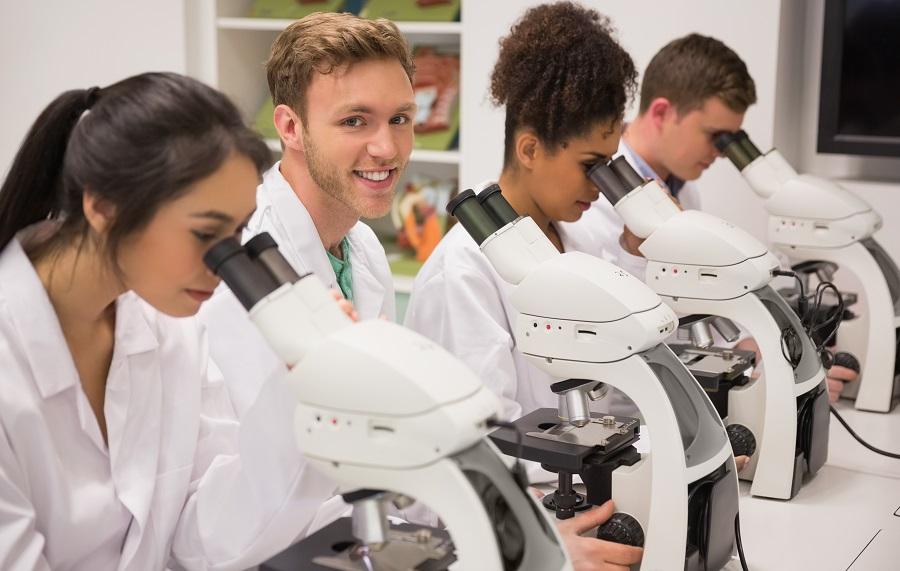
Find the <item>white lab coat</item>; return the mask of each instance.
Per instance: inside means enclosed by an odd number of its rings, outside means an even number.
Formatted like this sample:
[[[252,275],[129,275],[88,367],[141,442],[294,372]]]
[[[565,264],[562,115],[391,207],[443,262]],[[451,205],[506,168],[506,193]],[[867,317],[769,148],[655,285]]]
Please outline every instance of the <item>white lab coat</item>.
[[[406,326],[432,339],[463,361],[502,401],[503,420],[515,419],[539,408],[557,408],[557,398],[549,387],[556,380],[530,363],[516,346],[512,328],[518,313],[511,304],[510,295],[514,287],[500,277],[474,241],[458,223],[445,236],[419,272],[415,280],[406,316]],[[556,225],[566,251],[579,251],[595,255],[601,254],[581,221],[571,224],[562,223]],[[592,404],[592,409],[615,414],[637,416],[637,408],[620,392],[612,388],[608,395]],[[548,472],[539,473],[529,466],[531,480],[547,479]]]
[[[645,257],[632,255],[621,246],[620,237],[624,228],[624,221],[608,200],[601,196],[584,216],[581,222],[588,225],[596,241],[605,253],[605,258],[643,281],[645,277],[647,263]],[[687,181],[678,193],[678,199],[682,207],[686,209],[700,209],[700,197],[695,182]],[[622,138],[616,156],[624,156],[631,166],[635,168],[644,178],[659,178],[651,171],[640,167],[632,151]]]
[[[117,300],[115,345],[107,382],[105,408],[109,439],[107,449],[81,384],[57,318],[45,290],[18,241],[12,241],[0,254],[0,433],[0,569],[162,569],[173,563],[188,569],[242,569],[256,564],[281,550],[307,529],[317,506],[334,491],[331,482],[304,466],[296,449],[288,414],[270,414],[289,404],[279,383],[268,383],[239,425],[221,379],[209,365],[202,327],[195,318],[177,319],[162,315],[130,292]]]
[[[250,320],[245,310],[223,283],[212,299],[202,306],[199,317],[208,325],[211,355],[223,374],[240,419],[266,380],[285,372],[285,367]],[[278,163],[266,172],[257,192],[257,209],[244,234],[245,241],[262,232],[268,232],[278,244],[280,252],[300,275],[312,272],[329,287],[339,291],[334,272],[316,228],[309,213],[281,173]],[[393,280],[384,250],[374,233],[365,223],[357,222],[348,233],[352,276],[353,304],[361,319],[385,317],[393,321],[395,313]]]

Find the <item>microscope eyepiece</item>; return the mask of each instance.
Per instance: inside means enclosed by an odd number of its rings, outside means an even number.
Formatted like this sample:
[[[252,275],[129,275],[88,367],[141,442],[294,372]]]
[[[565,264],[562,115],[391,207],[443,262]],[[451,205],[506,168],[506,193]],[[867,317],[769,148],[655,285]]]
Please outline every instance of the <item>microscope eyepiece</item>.
[[[267,232],[263,232],[250,239],[244,246],[250,258],[261,264],[279,284],[298,282],[300,277],[278,249],[277,243]]]
[[[644,185],[646,181],[636,171],[628,162],[624,156],[619,156],[611,161],[609,165],[619,178],[629,192]]]
[[[243,246],[249,256],[255,259],[263,252],[268,249],[273,248],[277,249],[278,245],[268,232],[263,232],[248,240]]]
[[[502,195],[501,188],[495,183],[480,192],[477,196],[479,201],[501,227],[517,219],[519,215]]]
[[[600,191],[604,196],[612,205],[616,204],[630,192],[633,188],[627,188],[620,179],[618,175],[606,164],[602,163],[598,163],[589,169],[587,175],[593,184],[597,186]]]
[[[235,255],[246,254],[245,250],[238,241],[232,237],[228,237],[215,244],[204,254],[203,259],[204,264],[214,273],[218,275],[220,267]]]
[[[203,259],[208,268],[223,279],[244,307],[249,310],[281,285],[262,267],[251,260],[246,251],[235,238],[229,237],[217,243],[205,254]]]
[[[455,216],[479,246],[492,234],[503,226],[486,210],[484,205],[480,202],[473,190],[467,188],[447,204],[447,211],[451,216]]]
[[[721,133],[715,137],[714,142],[717,149],[721,152],[741,171],[754,161],[761,154],[743,130],[734,133],[728,132]]]

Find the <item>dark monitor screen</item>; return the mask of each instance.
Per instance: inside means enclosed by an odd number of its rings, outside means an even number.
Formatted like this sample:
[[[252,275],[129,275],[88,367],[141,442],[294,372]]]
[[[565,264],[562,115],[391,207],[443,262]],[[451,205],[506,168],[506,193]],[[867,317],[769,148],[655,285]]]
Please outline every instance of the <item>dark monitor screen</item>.
[[[823,40],[822,75],[820,89],[818,152],[869,155],[900,156],[900,0],[826,0],[825,26]]]

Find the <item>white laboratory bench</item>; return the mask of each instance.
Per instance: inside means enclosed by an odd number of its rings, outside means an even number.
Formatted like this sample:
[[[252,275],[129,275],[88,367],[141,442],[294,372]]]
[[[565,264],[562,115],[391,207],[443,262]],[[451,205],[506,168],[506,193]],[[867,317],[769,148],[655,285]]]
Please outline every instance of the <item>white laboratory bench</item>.
[[[832,415],[830,420],[829,453],[826,465],[789,501],[754,498],[749,495],[749,483],[742,482],[740,506],[743,544],[749,568],[754,571],[773,571],[802,569],[864,571],[880,571],[900,569],[900,460],[879,455],[863,448]],[[841,400],[834,407],[860,436],[874,446],[893,452],[900,452],[900,407],[886,414],[854,410],[852,401]]]

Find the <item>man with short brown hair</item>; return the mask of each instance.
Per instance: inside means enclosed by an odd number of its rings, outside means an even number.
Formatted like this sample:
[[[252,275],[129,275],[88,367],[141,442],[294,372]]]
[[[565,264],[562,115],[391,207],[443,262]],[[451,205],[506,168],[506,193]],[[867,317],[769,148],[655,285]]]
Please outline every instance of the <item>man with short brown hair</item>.
[[[684,208],[700,208],[698,191],[691,182],[700,176],[720,154],[712,142],[717,133],[740,129],[746,109],[756,101],[755,84],[745,64],[733,50],[717,39],[697,34],[691,34],[668,43],[656,54],[646,68],[641,84],[639,114],[625,129],[618,150],[643,177],[657,179]],[[603,221],[591,220],[603,237],[604,246],[621,267],[643,279],[646,262],[637,249],[641,241],[625,227],[621,218],[608,201],[602,199],[594,202],[593,210]]]
[[[290,24],[274,41],[265,69],[274,105],[273,119],[283,150],[282,159],[266,172],[257,192],[257,211],[249,222],[244,239],[267,231],[279,245],[281,252],[299,274],[314,273],[327,285],[351,301],[360,319],[384,317],[394,319],[394,283],[383,248],[372,230],[360,218],[379,218],[389,211],[399,179],[407,166],[413,145],[413,121],[416,107],[412,86],[413,62],[405,39],[394,24],[386,19],[366,20],[348,13],[315,13]],[[244,403],[252,403],[259,386],[270,376],[285,369],[228,290],[217,293],[200,314],[209,325],[211,354],[223,372],[240,415]]]
[[[656,54],[648,65],[641,84],[639,114],[626,128],[620,142],[618,155],[623,155],[642,177],[656,179],[683,208],[700,209],[699,196],[693,182],[721,155],[712,142],[721,131],[740,130],[746,110],[757,100],[754,82],[741,58],[720,40],[697,34],[691,34],[668,43]],[[647,263],[638,250],[642,240],[625,227],[622,219],[607,200],[601,199],[593,203],[591,216],[586,219],[615,264],[643,280]],[[828,389],[832,401],[836,400],[846,382],[854,382],[859,374],[845,367],[835,366],[827,370]],[[753,338],[745,338],[738,344],[740,348],[759,351]],[[746,461],[739,456],[739,468]]]

